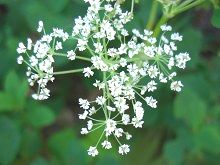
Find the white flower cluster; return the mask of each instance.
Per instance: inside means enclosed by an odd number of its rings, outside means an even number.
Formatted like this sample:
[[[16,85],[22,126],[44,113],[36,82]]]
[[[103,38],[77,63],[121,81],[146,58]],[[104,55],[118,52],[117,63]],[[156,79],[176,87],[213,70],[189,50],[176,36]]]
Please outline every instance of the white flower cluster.
[[[86,16],[76,18],[71,37],[62,30],[56,29],[49,35],[44,35],[34,46],[34,55],[29,56],[27,49],[23,44],[19,44],[18,53],[24,53],[29,57],[29,61],[24,61],[23,56],[18,57],[18,62],[20,65],[23,61],[29,65],[28,71],[30,72],[29,76],[35,78],[30,78],[31,85],[38,81],[40,92],[34,97],[40,99],[44,99],[49,96],[49,92],[45,87],[48,81],[53,81],[53,70],[52,63],[54,62],[53,57],[55,55],[65,56],[70,60],[80,59],[90,62],[90,66],[86,67],[81,70],[86,78],[94,76],[94,69],[103,73],[103,80],[97,80],[93,85],[100,90],[102,94],[92,101],[80,98],[79,101],[80,107],[85,110],[79,115],[79,119],[87,121],[87,126],[81,129],[81,134],[87,134],[99,130],[103,130],[96,144],[88,149],[88,154],[92,156],[98,155],[98,147],[100,143],[103,149],[111,149],[113,145],[110,140],[112,136],[119,145],[118,152],[122,155],[127,154],[130,150],[129,145],[121,142],[121,138],[129,140],[132,136],[126,131],[124,126],[130,125],[136,128],[142,128],[144,123],[144,106],[145,104],[153,108],[157,108],[157,101],[153,96],[153,92],[156,91],[160,83],[169,83],[171,90],[180,92],[183,85],[180,80],[174,80],[177,74],[174,70],[174,67],[185,69],[186,65],[190,58],[188,53],[177,53],[177,49],[176,42],[182,41],[182,36],[178,33],[171,33],[172,29],[171,26],[165,25],[161,26],[162,34],[159,39],[155,38],[152,31],[144,30],[142,34],[138,29],[133,29],[130,35],[124,26],[132,19],[133,13],[127,11],[123,12],[119,4],[114,0],[84,0],[89,6]],[[62,48],[61,38],[64,41],[69,38],[77,40],[76,47],[66,53],[54,53]],[[86,50],[90,52],[91,58],[76,56],[76,51],[84,51]],[[43,23],[39,23],[38,31],[43,30]],[[92,118],[95,115],[99,116],[103,115],[103,118],[99,119]],[[111,46],[113,42],[118,46],[113,47]],[[53,39],[52,46],[49,45]]]
[[[21,55],[17,58],[17,63],[20,64],[24,63],[28,66],[26,74],[27,75],[30,86],[35,86],[33,85],[38,84],[38,86],[37,93],[33,94],[32,97],[37,100],[43,100],[47,99],[50,95],[50,90],[46,88],[46,87],[49,81],[53,82],[54,80],[53,72],[54,72],[53,66],[54,60],[54,51],[62,49],[62,41],[66,41],[69,37],[69,35],[61,29],[54,28],[52,33],[48,34],[45,33],[44,26],[42,21],[39,21],[39,23],[37,31],[40,32],[44,31],[44,34],[34,45],[32,40],[31,39],[27,39],[27,43],[26,47],[23,43],[19,43],[19,45],[17,49],[17,53]]]

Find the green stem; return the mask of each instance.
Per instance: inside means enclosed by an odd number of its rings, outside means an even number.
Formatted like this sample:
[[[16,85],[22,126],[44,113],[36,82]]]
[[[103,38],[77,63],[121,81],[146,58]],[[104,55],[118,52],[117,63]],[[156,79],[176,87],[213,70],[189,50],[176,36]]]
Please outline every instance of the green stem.
[[[64,71],[54,72],[53,75],[58,75],[69,74],[74,73],[83,72],[84,69],[73,69],[75,70],[70,70]]]
[[[134,0],[132,0],[131,8],[131,12],[133,15],[134,7]]]
[[[158,2],[156,1],[154,1],[152,5],[152,7],[149,18],[148,22],[146,26],[147,29],[151,30],[153,27],[155,23],[156,17],[157,16]]]
[[[154,37],[158,37],[158,36],[160,32],[160,27],[168,21],[170,19],[165,15],[163,15],[157,24],[154,31]]]
[[[79,56],[76,56],[76,59],[84,60],[85,61],[90,61],[88,62],[92,61],[88,58]],[[58,56],[62,56],[66,57],[68,55],[64,53],[54,53],[54,55]]]
[[[197,0],[197,1],[190,3],[190,4],[180,8],[181,9],[177,9],[176,12],[175,10],[173,14],[176,15],[190,9],[194,7],[199,5],[205,1],[206,0]]]
[[[194,7],[199,5],[205,1],[206,0],[198,0],[194,2],[190,3],[192,1],[191,0],[187,1],[187,2],[188,3],[184,2],[178,6],[176,7],[178,8],[174,9],[175,10],[168,13],[165,13],[161,18],[157,25],[156,26],[154,32],[154,37],[158,37],[158,36],[160,32],[160,26],[164,24],[170,19],[181,13]],[[183,3],[186,6],[182,6]]]

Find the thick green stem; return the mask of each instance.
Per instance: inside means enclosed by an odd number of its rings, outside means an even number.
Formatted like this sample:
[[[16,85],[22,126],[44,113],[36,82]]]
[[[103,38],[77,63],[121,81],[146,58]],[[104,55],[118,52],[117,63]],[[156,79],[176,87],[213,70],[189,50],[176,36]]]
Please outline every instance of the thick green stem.
[[[161,25],[165,24],[169,19],[166,15],[163,15],[157,24],[154,31],[154,37],[158,37],[158,36],[160,33],[160,29]]]
[[[158,37],[158,36],[160,32],[160,26],[166,23],[167,23],[168,20],[183,12],[199,5],[205,1],[206,0],[196,0],[196,1],[191,3],[191,0],[187,1],[187,2],[188,3],[184,2],[178,6],[177,5],[176,9],[173,10],[168,13],[166,13],[162,16],[160,20],[156,26],[154,32],[154,37]],[[184,3],[184,7],[183,5]]]
[[[131,8],[131,12],[133,15],[134,7],[134,0],[132,0]]]
[[[180,8],[173,12],[174,15],[176,15],[190,9],[194,7],[199,5],[205,1],[206,0],[197,0],[197,1],[190,3],[190,4]]]
[[[156,2],[155,0],[152,5],[152,7],[149,18],[146,28],[150,30],[152,30],[153,26],[154,26],[157,14],[158,4],[157,0]]]

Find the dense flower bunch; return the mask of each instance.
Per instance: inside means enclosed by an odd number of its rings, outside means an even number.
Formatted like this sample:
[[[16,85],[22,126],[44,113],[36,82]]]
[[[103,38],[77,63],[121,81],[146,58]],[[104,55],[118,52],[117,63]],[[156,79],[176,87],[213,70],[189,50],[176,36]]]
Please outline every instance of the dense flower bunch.
[[[162,34],[159,39],[155,38],[152,31],[145,30],[141,32],[134,28],[130,35],[124,26],[132,19],[133,13],[127,11],[123,12],[119,3],[115,0],[107,0],[103,1],[97,0],[85,0],[89,5],[86,16],[76,18],[72,33],[73,34],[69,35],[61,29],[54,28],[52,33],[46,34],[41,21],[39,23],[38,31],[44,33],[43,37],[34,44],[29,38],[27,46],[20,42],[17,50],[20,55],[18,59],[18,64],[26,63],[28,67],[27,75],[30,85],[38,84],[38,92],[32,96],[40,100],[46,99],[50,96],[49,91],[46,87],[47,83],[54,80],[54,75],[65,73],[83,72],[84,76],[88,78],[94,76],[94,70],[102,72],[103,78],[95,81],[93,85],[101,91],[99,96],[93,100],[89,100],[81,98],[79,100],[80,107],[85,111],[79,114],[79,119],[87,121],[87,126],[81,129],[81,134],[87,134],[102,128],[102,132],[96,144],[92,146],[88,149],[88,154],[92,156],[98,155],[98,146],[102,146],[105,150],[112,148],[110,138],[114,137],[119,145],[118,152],[123,155],[130,151],[129,145],[121,142],[122,138],[129,140],[132,136],[126,131],[124,126],[130,125],[136,128],[141,128],[143,124],[144,109],[142,105],[146,104],[153,108],[157,108],[157,101],[151,94],[157,90],[159,83],[169,83],[171,90],[180,92],[183,85],[180,80],[175,80],[176,75],[175,68],[185,69],[186,65],[190,58],[188,53],[176,53],[177,49],[176,42],[182,41],[182,36],[177,33],[172,33],[172,28],[167,25],[161,26]],[[88,67],[66,72],[53,72],[54,56],[63,56],[70,60],[76,60],[76,59],[88,61]],[[72,39],[77,41],[76,46],[67,52],[62,52],[62,42]],[[86,51],[90,51],[91,58],[76,56],[77,51]],[[111,47],[113,42],[119,44],[115,47]],[[94,118],[95,115],[99,116],[103,115],[101,119]]]

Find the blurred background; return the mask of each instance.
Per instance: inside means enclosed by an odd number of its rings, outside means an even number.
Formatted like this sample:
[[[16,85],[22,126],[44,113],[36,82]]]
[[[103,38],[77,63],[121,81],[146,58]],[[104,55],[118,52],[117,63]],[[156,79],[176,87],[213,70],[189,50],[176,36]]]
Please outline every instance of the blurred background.
[[[167,85],[160,87],[157,94],[159,104],[158,109],[153,110],[146,106],[144,129],[138,129],[128,128],[133,136],[131,142],[131,152],[127,155],[122,157],[117,152],[117,147],[109,151],[100,150],[100,155],[95,158],[87,157],[87,150],[90,145],[95,144],[99,135],[95,133],[88,136],[82,136],[78,133],[84,123],[78,120],[79,107],[78,102],[78,97],[93,98],[99,93],[91,85],[94,79],[84,79],[81,74],[60,76],[56,77],[56,82],[50,85],[52,96],[49,100],[41,102],[33,100],[30,96],[31,92],[26,81],[25,72],[25,66],[17,66],[16,61],[17,56],[16,49],[19,41],[26,42],[27,36],[35,40],[40,36],[36,32],[38,21],[43,20],[48,31],[53,27],[64,28],[67,32],[71,32],[74,18],[79,15],[84,16],[87,7],[82,0],[0,0],[0,165],[82,165],[86,164],[109,165],[130,165],[134,164],[139,165],[179,165],[183,164],[196,165],[220,165],[220,28],[220,13],[218,0],[208,1],[200,6],[175,17],[168,22],[185,37],[178,48],[189,52],[192,59],[184,72],[179,72],[179,78],[185,84],[183,92],[176,94],[170,91]],[[151,6],[153,0],[139,0],[135,7],[135,18],[128,26],[129,31],[134,27],[141,30],[146,26]],[[67,68],[72,66],[78,68],[85,64],[77,62],[70,62],[59,60],[57,68]],[[128,0],[123,7],[130,8]],[[160,9],[158,17],[162,14]]]

